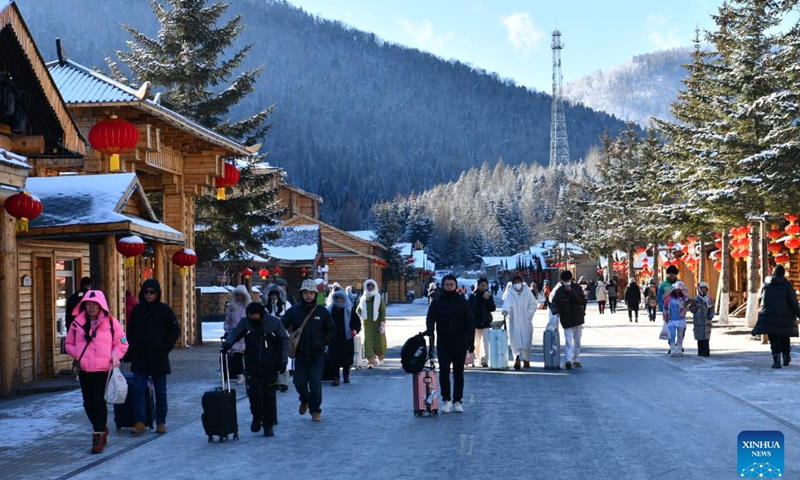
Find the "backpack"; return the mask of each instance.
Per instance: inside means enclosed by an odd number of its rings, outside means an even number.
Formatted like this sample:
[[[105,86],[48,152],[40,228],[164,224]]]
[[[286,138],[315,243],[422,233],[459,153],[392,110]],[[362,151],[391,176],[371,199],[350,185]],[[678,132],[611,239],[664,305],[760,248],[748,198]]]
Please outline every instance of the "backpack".
[[[428,353],[425,339],[423,334],[419,333],[406,341],[401,350],[401,362],[403,370],[408,373],[418,373],[422,371],[428,358]]]

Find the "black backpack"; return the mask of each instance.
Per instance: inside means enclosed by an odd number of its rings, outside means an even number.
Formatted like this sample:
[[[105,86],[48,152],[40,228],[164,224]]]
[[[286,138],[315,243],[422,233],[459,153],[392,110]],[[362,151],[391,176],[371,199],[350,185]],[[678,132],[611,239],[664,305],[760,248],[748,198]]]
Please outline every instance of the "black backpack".
[[[428,351],[425,338],[423,334],[419,333],[406,341],[401,350],[401,362],[403,370],[408,373],[418,373],[422,371],[428,358]]]

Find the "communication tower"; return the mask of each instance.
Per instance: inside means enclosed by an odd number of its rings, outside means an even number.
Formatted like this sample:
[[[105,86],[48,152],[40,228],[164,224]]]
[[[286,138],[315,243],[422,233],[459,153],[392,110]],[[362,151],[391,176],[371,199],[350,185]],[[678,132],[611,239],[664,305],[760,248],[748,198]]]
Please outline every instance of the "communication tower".
[[[555,29],[552,34],[552,79],[553,83],[552,92],[551,139],[550,146],[550,167],[552,168],[556,165],[566,165],[569,161],[569,153],[567,132],[565,121],[563,91],[562,80],[561,57],[561,51],[563,48],[563,44],[561,40],[561,32]]]

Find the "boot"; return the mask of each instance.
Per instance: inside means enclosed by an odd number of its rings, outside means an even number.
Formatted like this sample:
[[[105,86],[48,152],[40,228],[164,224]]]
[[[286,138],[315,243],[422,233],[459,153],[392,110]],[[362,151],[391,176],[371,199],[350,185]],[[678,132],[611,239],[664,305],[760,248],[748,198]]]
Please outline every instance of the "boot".
[[[521,368],[521,362],[519,356],[516,356],[514,367],[515,370],[520,370]]]
[[[345,368],[344,370],[343,368],[343,381],[345,384],[349,384],[350,382],[350,373],[349,368]]]
[[[101,442],[101,446],[104,448],[107,444],[107,440],[109,432],[109,430],[107,426],[104,429],[102,433]]]
[[[270,425],[264,424],[263,428],[264,428],[263,436],[266,437],[274,437],[274,434],[272,425]]]
[[[340,382],[339,369],[337,368],[333,378],[332,381],[332,386],[339,386]]]
[[[790,353],[783,353],[783,366],[787,366],[789,365],[791,360],[791,356]]]
[[[779,354],[773,354],[773,363],[772,368],[774,369],[778,369],[782,368],[781,366],[780,359],[781,355]]]
[[[254,415],[251,424],[250,428],[251,432],[256,433],[261,429],[261,418]]]
[[[136,422],[130,431],[131,435],[139,435],[143,434],[146,430],[146,428],[143,422]]]
[[[103,452],[103,448],[102,440],[103,432],[93,432],[92,437],[92,445],[91,454],[98,454]]]
[[[528,369],[530,368],[530,362],[528,360],[524,360],[523,364],[523,368]]]

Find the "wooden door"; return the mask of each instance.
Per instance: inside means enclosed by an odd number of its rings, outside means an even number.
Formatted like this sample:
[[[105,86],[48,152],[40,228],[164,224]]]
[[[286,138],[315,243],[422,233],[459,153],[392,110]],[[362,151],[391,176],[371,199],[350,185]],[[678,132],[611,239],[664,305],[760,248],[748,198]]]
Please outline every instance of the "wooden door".
[[[50,378],[53,374],[53,329],[54,321],[53,316],[52,259],[39,257],[35,262],[33,300],[34,304],[33,319],[33,373],[34,379]]]

